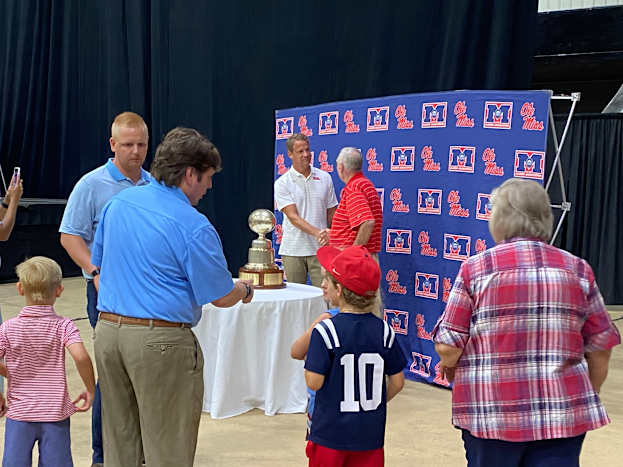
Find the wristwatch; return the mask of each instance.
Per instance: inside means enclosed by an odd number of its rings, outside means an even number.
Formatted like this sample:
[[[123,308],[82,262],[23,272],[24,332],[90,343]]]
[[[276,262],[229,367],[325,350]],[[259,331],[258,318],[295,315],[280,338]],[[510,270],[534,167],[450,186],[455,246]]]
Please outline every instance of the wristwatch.
[[[100,274],[100,270],[99,268],[95,268],[92,272],[91,270],[90,276],[91,274],[92,278],[96,278],[94,277]]]
[[[244,298],[245,299],[247,299],[251,294],[252,290],[251,286],[247,283],[245,282],[244,284],[246,288],[246,294]]]

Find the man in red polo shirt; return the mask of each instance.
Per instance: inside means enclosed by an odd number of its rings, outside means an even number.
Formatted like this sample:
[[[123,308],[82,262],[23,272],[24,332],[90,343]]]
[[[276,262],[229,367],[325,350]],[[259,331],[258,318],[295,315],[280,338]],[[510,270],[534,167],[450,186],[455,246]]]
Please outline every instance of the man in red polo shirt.
[[[339,204],[333,218],[330,233],[330,245],[337,248],[342,249],[352,245],[363,245],[378,259],[378,255],[381,245],[382,209],[378,194],[372,182],[362,174],[362,154],[358,149],[351,147],[345,147],[340,152],[337,158],[337,166],[338,176],[346,185],[341,193]]]

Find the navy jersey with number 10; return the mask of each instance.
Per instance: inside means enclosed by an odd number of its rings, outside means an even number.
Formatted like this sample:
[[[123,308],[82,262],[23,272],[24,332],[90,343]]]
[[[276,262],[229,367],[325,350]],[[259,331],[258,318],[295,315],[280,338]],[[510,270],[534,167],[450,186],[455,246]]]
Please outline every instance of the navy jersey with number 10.
[[[392,375],[401,372],[407,363],[396,340],[394,332],[387,323],[371,314],[340,313],[334,317],[318,323],[313,330],[304,369],[326,376],[323,385],[317,392],[310,441],[332,449],[357,451],[377,449],[383,447],[386,416],[386,390],[385,375]]]

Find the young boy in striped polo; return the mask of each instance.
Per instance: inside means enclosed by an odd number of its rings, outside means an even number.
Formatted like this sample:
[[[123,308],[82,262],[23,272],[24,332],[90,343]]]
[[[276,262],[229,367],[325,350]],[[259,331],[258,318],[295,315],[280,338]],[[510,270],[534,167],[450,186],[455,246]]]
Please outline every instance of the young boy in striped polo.
[[[39,465],[49,465],[61,467],[73,466],[70,447],[70,430],[69,417],[76,412],[86,411],[91,407],[95,389],[95,380],[91,360],[82,342],[79,331],[71,320],[57,315],[52,306],[63,291],[61,267],[49,258],[39,256],[31,258],[17,266],[16,270],[19,281],[17,287],[18,293],[25,297],[26,304],[17,317],[4,322],[0,327],[0,358],[4,357],[6,366],[0,366],[0,374],[9,378],[7,402],[0,393],[0,415],[7,415],[5,431],[3,466],[20,467],[30,467],[32,463],[32,449],[35,442],[39,443]],[[72,402],[68,394],[65,369],[65,347],[69,352],[87,389]]]
[[[379,467],[384,465],[384,437],[386,417],[386,403],[402,389],[404,382],[403,368],[407,365],[391,327],[372,313],[377,308],[376,295],[380,278],[379,265],[364,246],[352,246],[341,250],[325,246],[316,251],[319,261],[326,270],[328,279],[336,290],[339,313],[316,324],[312,332],[305,364],[305,377],[308,388],[317,391],[310,436],[306,450],[310,467]]]

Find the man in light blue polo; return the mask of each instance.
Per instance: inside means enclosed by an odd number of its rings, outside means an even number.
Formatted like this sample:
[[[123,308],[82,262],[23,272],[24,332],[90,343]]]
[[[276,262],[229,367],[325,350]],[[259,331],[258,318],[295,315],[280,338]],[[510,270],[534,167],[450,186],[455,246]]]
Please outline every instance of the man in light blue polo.
[[[91,247],[104,205],[115,195],[126,188],[149,184],[150,174],[142,168],[147,153],[148,133],[147,127],[141,116],[132,112],[123,112],[114,119],[111,129],[110,146],[114,156],[103,165],[85,175],[79,180],[70,194],[60,227],[62,245],[76,264],[81,268],[87,284],[87,314],[91,325],[94,329],[98,318],[96,306],[98,293],[99,269],[91,263]],[[101,399],[99,385],[96,390],[92,414],[92,428],[93,466],[103,465],[103,449],[101,425]]]
[[[158,147],[151,169],[152,182],[148,185],[124,191],[113,197],[103,210],[92,248],[92,264],[101,268],[98,301],[99,318],[96,328],[95,353],[102,395],[104,447],[107,467],[140,466],[143,453],[146,465],[193,467],[203,396],[203,359],[201,347],[190,328],[200,320],[203,304],[211,303],[219,307],[230,307],[240,301],[247,303],[253,298],[253,287],[250,281],[233,281],[222,250],[221,240],[209,220],[194,207],[212,185],[212,176],[221,169],[221,158],[215,146],[195,129],[175,128],[168,133]]]

